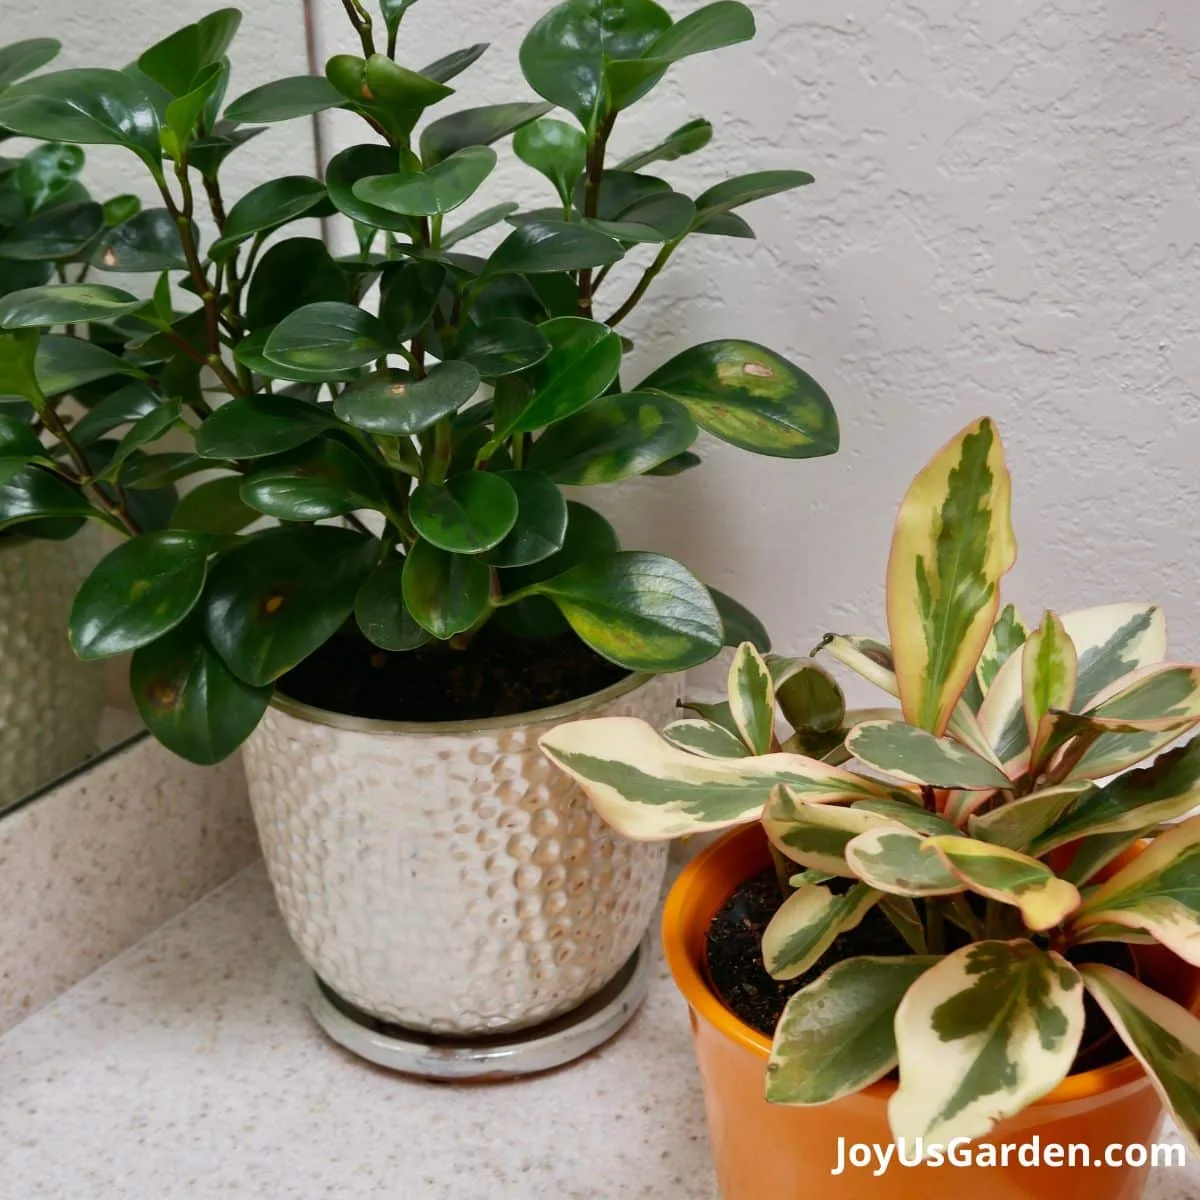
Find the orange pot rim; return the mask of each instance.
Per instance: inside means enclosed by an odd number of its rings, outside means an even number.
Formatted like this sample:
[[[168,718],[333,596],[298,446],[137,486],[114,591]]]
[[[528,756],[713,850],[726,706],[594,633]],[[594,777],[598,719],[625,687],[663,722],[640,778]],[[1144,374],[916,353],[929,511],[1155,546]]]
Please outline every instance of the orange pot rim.
[[[730,1040],[749,1051],[766,1064],[770,1054],[772,1041],[742,1021],[725,1006],[708,984],[701,964],[689,953],[684,915],[723,858],[744,839],[761,835],[757,822],[731,830],[696,856],[680,874],[668,894],[663,913],[662,932],[665,955],[674,981],[693,1010]],[[1065,1078],[1054,1090],[1030,1105],[1031,1109],[1096,1097],[1138,1082],[1146,1076],[1141,1064],[1131,1055],[1118,1062]],[[867,1086],[858,1094],[886,1103],[898,1088],[896,1082],[883,1080]]]

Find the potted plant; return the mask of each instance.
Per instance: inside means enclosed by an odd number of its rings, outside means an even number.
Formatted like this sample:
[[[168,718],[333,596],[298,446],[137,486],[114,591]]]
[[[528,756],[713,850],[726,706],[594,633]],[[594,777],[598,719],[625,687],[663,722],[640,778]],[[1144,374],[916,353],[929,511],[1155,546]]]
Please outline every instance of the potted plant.
[[[985,418],[964,429],[915,479],[900,509],[887,574],[889,641],[831,635],[820,646],[898,699],[901,712],[847,717],[840,690],[814,661],[764,657],[746,643],[730,667],[728,699],[658,733],[634,719],[568,723],[541,739],[544,751],[588,792],[601,815],[626,836],[652,840],[745,824],[693,861],[671,892],[663,925],[670,967],[690,1003],[717,1167],[726,1200],[772,1197],[949,1196],[963,1190],[986,1197],[1139,1196],[1147,1168],[1144,1154],[1096,1170],[1110,1146],[1151,1141],[1165,1104],[1193,1150],[1200,1130],[1200,1025],[1191,1014],[1200,963],[1200,817],[1163,827],[1200,803],[1200,737],[1131,770],[1200,722],[1200,667],[1167,663],[1164,614],[1151,604],[1121,604],[1046,617],[1032,633],[1000,602],[999,583],[1015,559],[1008,472],[994,425]],[[1032,1166],[1036,1134],[1041,1147],[1087,1145],[1083,1172],[1070,1178],[1051,1160]],[[852,1145],[879,1146],[866,1168],[846,1156]],[[775,728],[777,704],[795,731],[782,743]]]
[[[4,388],[45,409],[34,359],[86,344],[44,333],[61,322],[85,322],[118,348],[113,365],[150,388],[155,403],[126,428],[106,472],[116,496],[88,495],[93,477],[58,460],[23,462],[0,526],[27,508],[48,517],[66,503],[122,525],[130,536],[83,584],[70,622],[74,648],[85,659],[132,651],[132,690],[151,733],[193,762],[217,762],[245,742],[251,796],[271,877],[294,939],[327,988],[371,1018],[457,1036],[520,1029],[576,1008],[614,977],[639,943],[656,902],[666,851],[616,838],[536,750],[536,735],[571,714],[616,711],[666,723],[679,693],[675,674],[745,637],[765,638],[755,618],[668,557],[625,547],[598,511],[562,491],[690,470],[700,429],[751,452],[793,459],[833,453],[839,433],[828,397],[802,369],[755,342],[724,339],[691,348],[647,374],[626,369],[621,325],[667,262],[693,236],[753,237],[741,206],[812,180],[804,171],[771,171],[721,182],[693,199],[646,169],[702,148],[712,127],[698,120],[615,165],[607,149],[620,115],[655,86],[678,59],[749,39],[755,23],[743,4],[720,0],[676,21],[651,0],[567,0],[538,21],[520,47],[523,74],[542,98],[433,115],[486,46],[472,46],[417,70],[400,64],[404,3],[383,3],[381,21],[355,0],[346,4],[363,52],[330,58],[324,76],[277,80],[224,104],[237,11],[224,8],[155,45],[124,71],[94,69],[37,75],[0,93],[0,126],[28,135],[116,143],[135,153],[159,190],[163,205],[118,228],[98,266],[154,272],[150,300],[109,286],[44,286],[10,297],[0,322]],[[230,204],[221,190],[221,164],[265,125],[330,109],[351,110],[369,126],[368,139],[335,155],[323,178],[275,178]],[[503,201],[460,221],[454,212],[482,189],[510,135],[517,154],[546,180],[530,206]],[[187,478],[189,489],[162,530],[141,528],[124,504],[140,488]],[[353,222],[360,252],[336,259],[319,239],[285,235],[290,222],[313,216]],[[206,201],[216,237],[203,240],[196,224]],[[166,432],[192,440],[185,451],[163,448]]]
[[[64,633],[74,594],[103,551],[98,532],[75,510],[40,516],[36,506],[23,510],[19,496],[7,494],[11,479],[0,467],[0,504],[9,519],[0,522],[0,697],[0,810],[94,754],[106,688],[103,665],[78,661]],[[0,156],[0,310],[10,295],[57,280],[74,284],[84,281],[107,229],[132,217],[140,206],[136,196],[118,196],[104,203],[93,200],[80,180],[86,157],[79,145],[55,142],[37,144],[18,156]],[[74,424],[79,448],[99,462],[105,451],[103,412],[88,420],[88,410],[97,405],[112,385],[94,381],[86,358],[62,358],[52,367],[43,354],[38,376],[48,397],[49,420]],[[52,452],[48,426],[21,397],[0,386],[0,462],[13,468],[17,459],[43,460]],[[58,52],[60,43],[45,37],[0,48],[0,88],[46,66]]]

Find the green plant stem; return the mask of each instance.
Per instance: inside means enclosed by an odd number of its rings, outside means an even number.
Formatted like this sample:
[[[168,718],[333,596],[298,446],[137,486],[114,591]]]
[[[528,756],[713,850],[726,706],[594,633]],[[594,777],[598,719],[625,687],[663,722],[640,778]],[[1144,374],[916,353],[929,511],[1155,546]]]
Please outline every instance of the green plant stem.
[[[424,474],[422,483],[442,484],[447,477],[452,453],[453,432],[451,418],[446,417],[438,421],[434,428],[434,444]]]
[[[211,286],[201,262],[191,226],[194,209],[194,199],[186,164],[177,164],[176,173],[181,191],[182,204],[177,204],[164,180],[160,181],[160,191],[178,229],[189,273],[203,303],[205,312],[208,351],[203,363],[211,368],[231,395],[237,396],[243,394],[243,386],[224,363],[221,354],[218,296]]]
[[[351,23],[358,35],[362,46],[364,56],[369,57],[376,53],[372,30],[372,19],[365,7],[357,0],[342,0],[344,8]],[[394,45],[389,41],[389,56],[394,54]]]
[[[595,219],[598,213],[600,190],[603,180],[607,144],[615,123],[615,115],[605,119],[598,128],[594,139],[589,147],[585,180],[585,197],[584,216]],[[591,318],[593,308],[593,269],[587,268],[579,272],[578,283],[578,312],[580,316]]]
[[[951,898],[951,903],[960,922],[972,937],[979,939],[985,937],[984,925],[972,909],[965,896],[960,894]]]
[[[661,272],[680,243],[678,242],[665,243],[651,264],[647,268],[629,296],[607,320],[606,324],[611,328],[615,328],[631,314],[643,298],[655,279]]]

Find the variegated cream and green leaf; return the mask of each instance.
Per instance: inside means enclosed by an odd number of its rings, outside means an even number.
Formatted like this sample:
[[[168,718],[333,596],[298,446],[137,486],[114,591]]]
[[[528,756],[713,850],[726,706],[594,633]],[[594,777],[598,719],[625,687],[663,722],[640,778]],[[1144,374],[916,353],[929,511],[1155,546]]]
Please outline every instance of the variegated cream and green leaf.
[[[852,839],[845,848],[846,861],[855,876],[878,890],[899,895],[922,897],[950,895],[964,891],[964,884],[944,862],[926,838],[899,824],[887,824],[870,829]]]
[[[971,836],[992,844],[1020,851],[1030,851],[1038,846],[1043,835],[1057,824],[1078,801],[1082,810],[1089,809],[1093,798],[1080,799],[1093,786],[1083,781],[1048,788],[1001,805],[983,814],[970,816],[967,826]]]
[[[922,729],[900,722],[869,722],[857,726],[847,736],[846,745],[853,755],[866,765],[882,773],[905,782],[944,788],[991,790],[1011,786],[1011,781],[1001,770],[951,739],[936,737]]]
[[[1121,971],[1099,964],[1086,964],[1081,971],[1086,987],[1108,1017],[1126,1045],[1141,1063],[1168,1111],[1181,1131],[1193,1155],[1200,1157],[1200,1022],[1185,1008]]]
[[[957,1138],[977,1138],[986,1135],[998,1121],[1015,1114],[1051,1091],[1069,1074],[1084,1027],[1083,985],[1077,970],[1058,954],[1041,949],[1026,939],[980,941],[953,953],[922,973],[902,999],[894,1019],[901,1081],[889,1104],[889,1120],[894,1136],[944,1145]]]
[[[639,722],[611,718],[562,728],[543,739],[547,752],[580,782],[606,820],[631,837],[657,839],[761,819],[780,884],[780,907],[763,940],[764,962],[778,978],[814,977],[791,999],[777,1030],[768,1080],[768,1099],[798,1105],[829,1103],[883,1077],[898,1061],[900,1082],[889,1110],[893,1135],[932,1143],[979,1136],[1056,1087],[1072,1068],[1083,1029],[1083,983],[1070,958],[1078,947],[1103,942],[1163,946],[1200,969],[1200,815],[1200,747],[1200,738],[1170,747],[1200,721],[1200,666],[1167,662],[1163,611],[1151,604],[1118,604],[1047,615],[1031,635],[1013,607],[1000,608],[999,582],[1014,558],[1007,469],[991,422],[975,421],[934,458],[908,491],[893,538],[887,601],[890,640],[830,634],[817,648],[899,700],[903,710],[847,711],[841,688],[810,659],[784,658],[741,646],[734,655],[728,704],[690,704],[696,719],[674,722],[663,739]],[[1110,968],[1086,965],[1087,984],[1147,1070],[1190,1138],[1200,1133],[1200,1021],[1143,984]],[[870,914],[871,926],[891,924],[900,958],[840,959],[838,938]],[[776,708],[794,732],[777,741]]]
[[[1088,895],[1074,922],[1079,929],[1105,924],[1122,925],[1145,931],[1193,966],[1200,966],[1200,817],[1195,817],[1159,836],[1133,861]]]
[[[789,1000],[777,1027],[767,1070],[766,1098],[773,1103],[801,1106],[824,1105],[858,1091],[888,1074],[897,1063],[894,1023],[897,1006],[913,983],[939,959],[929,956],[897,958],[861,957],[838,963]]]
[[[1069,711],[1074,700],[1078,663],[1076,650],[1060,618],[1051,612],[1046,612],[1042,625],[1025,641],[1022,659],[1022,700],[1031,758],[1035,764],[1040,763],[1050,733],[1051,713],[1056,710]]]
[[[784,783],[805,803],[847,803],[860,798],[887,798],[888,790],[884,784],[799,755],[780,753],[741,759],[702,758],[669,743],[644,722],[633,718],[608,717],[565,724],[540,737],[540,747],[552,761],[580,784],[603,819],[626,836],[639,840],[660,840],[734,826],[758,818],[774,786]]]
[[[1033,931],[1045,931],[1060,923],[1080,906],[1080,895],[1074,885],[1057,877],[1053,871],[1039,860],[1014,850],[962,836],[937,836],[929,840],[951,872],[973,891],[990,899],[1018,907],[1026,926]]]
[[[663,729],[663,737],[673,745],[686,751],[708,758],[745,758],[751,756],[751,752],[737,735],[720,725],[701,718],[679,719]]]
[[[843,894],[837,895],[824,885],[811,884],[800,887],[787,898],[767,926],[762,939],[763,962],[768,972],[776,980],[787,981],[801,975],[815,964],[839,935],[856,927],[879,899],[879,893],[859,882]]]
[[[999,608],[999,581],[1015,561],[1016,549],[1010,518],[1011,483],[1000,440],[992,422],[984,417],[961,432],[918,474],[901,506],[892,543],[887,576],[887,620],[901,705],[908,723],[939,736],[943,733],[986,644]]]
[[[774,742],[775,690],[771,674],[759,651],[750,642],[744,642],[736,650],[728,675],[728,702],[732,719],[743,741],[753,754],[762,755],[769,753]]]
[[[1162,610],[1154,605],[1114,604],[1065,613],[1060,620],[1075,649],[1077,662],[1073,707],[1080,712],[1112,684],[1140,668],[1163,661],[1166,651],[1166,625]],[[1023,701],[1024,647],[1019,647],[1003,664],[986,694],[979,712],[979,723],[1001,762],[1007,766],[1024,764],[1028,760],[1029,736]]]
[[[855,807],[826,804],[817,805],[800,803],[787,787],[780,785],[773,789],[762,814],[762,826],[771,844],[786,858],[807,868],[838,876],[853,876],[845,858],[845,848],[849,841],[870,828],[887,823],[887,819]]]
[[[1093,788],[1067,808],[1030,843],[1034,853],[1045,853],[1058,846],[1084,838],[1104,834],[1140,835],[1160,823],[1179,819],[1200,805],[1200,736],[1158,757],[1150,766],[1122,774],[1103,787]],[[1019,806],[1019,802],[999,811],[998,816]],[[1060,791],[1077,786],[1069,784]]]

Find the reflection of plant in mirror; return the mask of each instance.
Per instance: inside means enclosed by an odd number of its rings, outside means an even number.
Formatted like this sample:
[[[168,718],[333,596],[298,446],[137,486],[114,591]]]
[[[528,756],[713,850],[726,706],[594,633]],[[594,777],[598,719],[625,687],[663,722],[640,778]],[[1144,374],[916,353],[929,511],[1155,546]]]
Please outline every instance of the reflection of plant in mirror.
[[[812,181],[806,172],[775,170],[721,182],[693,199],[644,169],[701,149],[713,131],[699,120],[613,167],[606,151],[617,120],[681,59],[750,39],[755,22],[743,3],[719,0],[675,21],[652,0],[566,0],[535,24],[520,49],[524,78],[544,99],[471,108],[424,120],[486,47],[476,44],[415,71],[397,61],[405,4],[384,3],[382,27],[359,2],[346,3],[363,55],[334,55],[324,76],[281,79],[224,104],[238,11],[224,8],[149,49],[127,70],[73,70],[0,80],[0,127],[31,136],[119,144],[139,158],[159,189],[163,205],[117,222],[87,255],[98,267],[155,276],[151,300],[103,285],[34,285],[0,303],[0,390],[28,401],[60,440],[49,458],[19,444],[3,461],[0,528],[37,518],[93,516],[130,534],[81,590],[70,632],[85,658],[134,651],[132,678],[141,713],[159,739],[196,762],[227,756],[256,726],[278,678],[317,650],[352,617],[375,646],[399,653],[436,639],[464,648],[489,620],[525,636],[570,628],[598,654],[628,669],[671,672],[705,660],[758,627],[750,615],[665,556],[621,549],[609,523],[560,489],[684,471],[700,462],[691,449],[700,429],[747,451],[791,459],[830,454],[838,447],[837,419],[823,390],[797,366],[755,342],[725,339],[690,348],[631,386],[622,378],[622,323],[669,260],[691,236],[754,237],[741,206]],[[221,164],[266,124],[336,108],[357,113],[376,139],[338,153],[324,178],[276,178],[228,205],[221,191]],[[549,183],[550,208],[500,202],[456,223],[451,214],[480,193],[497,162],[493,145],[513,135],[516,153]],[[85,377],[104,392],[90,417],[112,451],[98,462],[56,416],[56,399]],[[299,218],[341,216],[354,224],[360,253],[337,259],[313,237],[268,238]],[[170,512],[139,515],[134,499],[195,473],[219,470]],[[617,264],[642,252],[650,256],[624,296],[606,304]],[[482,256],[465,251],[465,242],[506,221],[512,229]],[[154,444],[181,428],[195,437],[192,450],[167,453]],[[195,220],[202,192],[218,236],[203,246]],[[46,331],[86,321],[87,338]],[[232,398],[217,408],[209,384]],[[362,302],[378,282],[378,307]]]
[[[752,644],[740,646],[729,673],[728,700],[657,733],[640,721],[616,717],[561,726],[541,740],[550,757],[585,787],[603,818],[629,836],[652,841],[761,819],[783,877],[786,897],[762,938],[764,965],[779,980],[799,979],[821,962],[827,969],[790,999],[777,1027],[767,1082],[767,1099],[791,1105],[827,1104],[900,1070],[888,1115],[894,1135],[931,1145],[978,1137],[1054,1089],[1072,1069],[1083,1038],[1086,989],[1142,1064],[1194,1148],[1200,1131],[1200,1023],[1187,1010],[1096,954],[1094,943],[1159,943],[1200,968],[1200,816],[1165,828],[1200,805],[1200,737],[1132,769],[1200,722],[1200,667],[1167,663],[1164,614],[1152,604],[1120,604],[1046,617],[1029,633],[1011,607],[1000,611],[999,582],[1015,560],[1008,472],[995,428],[986,418],[965,429],[917,476],[900,510],[887,571],[889,644],[859,636],[829,636],[819,646],[899,700],[901,712],[847,715],[838,685],[810,659],[762,658]],[[878,905],[910,953],[829,961],[826,952]],[[777,705],[797,732],[781,744],[775,731]],[[868,769],[863,774],[841,766],[852,757]]]
[[[45,337],[34,360],[35,375],[55,399],[48,412],[38,414],[25,397],[25,389],[0,364],[0,530],[0,538],[20,536],[60,540],[75,534],[95,509],[77,488],[59,481],[65,449],[52,436],[56,424],[75,424],[73,442],[87,461],[89,472],[99,472],[107,463],[116,444],[103,436],[117,426],[103,414],[87,415],[118,386],[109,378],[114,360],[101,337],[68,346],[64,337]],[[79,333],[71,301],[83,298],[92,317],[102,313],[104,294],[85,282],[105,250],[112,231],[137,217],[141,203],[135,195],[120,195],[102,203],[93,199],[80,179],[86,162],[84,149],[67,141],[52,141],[33,146],[20,156],[0,156],[0,302],[15,294],[15,310],[55,279],[59,309],[43,308],[46,324],[65,325],[68,337]],[[41,38],[0,49],[0,89],[45,65],[59,52],[58,42]],[[150,492],[126,501],[135,520],[151,520],[171,499]],[[99,485],[95,502],[101,505],[117,502],[111,485]],[[26,466],[31,462],[42,468],[36,472]]]

